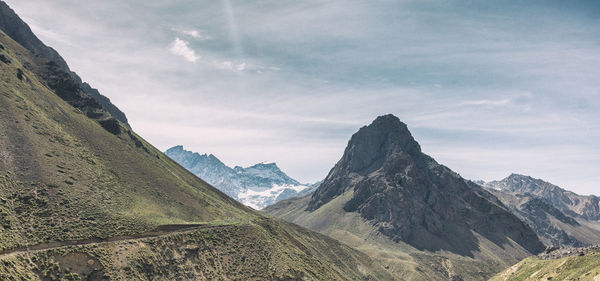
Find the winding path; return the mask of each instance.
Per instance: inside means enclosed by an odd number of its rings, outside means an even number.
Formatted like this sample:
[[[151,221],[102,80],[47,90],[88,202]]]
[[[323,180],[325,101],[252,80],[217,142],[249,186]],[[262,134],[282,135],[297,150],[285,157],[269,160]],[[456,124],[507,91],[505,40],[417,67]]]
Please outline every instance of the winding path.
[[[216,225],[206,224],[174,224],[170,225],[161,225],[151,231],[132,235],[128,235],[116,236],[108,238],[92,238],[86,239],[51,242],[38,244],[25,247],[21,247],[0,251],[0,259],[1,259],[23,253],[31,253],[71,246],[82,246],[94,244],[101,244],[113,242],[133,240],[156,237],[174,233],[183,232],[194,231],[202,229],[211,229],[232,226],[231,224]]]

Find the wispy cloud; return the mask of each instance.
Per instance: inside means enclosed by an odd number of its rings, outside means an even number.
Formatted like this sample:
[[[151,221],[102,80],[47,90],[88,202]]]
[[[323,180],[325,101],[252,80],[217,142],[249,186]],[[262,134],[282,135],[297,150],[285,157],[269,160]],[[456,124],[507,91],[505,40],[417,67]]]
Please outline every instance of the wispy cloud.
[[[213,39],[212,36],[208,35],[205,31],[194,29],[176,28],[172,29],[182,35],[188,36],[195,39],[200,40],[208,40]]]
[[[177,55],[182,57],[186,60],[190,62],[194,63],[200,58],[193,49],[190,48],[189,44],[190,43],[179,38],[176,38],[171,44],[169,48],[169,50],[172,54]]]
[[[465,105],[469,105],[488,106],[505,106],[510,104],[512,100],[513,99],[507,98],[503,99],[497,100],[473,100],[465,101],[460,104]]]

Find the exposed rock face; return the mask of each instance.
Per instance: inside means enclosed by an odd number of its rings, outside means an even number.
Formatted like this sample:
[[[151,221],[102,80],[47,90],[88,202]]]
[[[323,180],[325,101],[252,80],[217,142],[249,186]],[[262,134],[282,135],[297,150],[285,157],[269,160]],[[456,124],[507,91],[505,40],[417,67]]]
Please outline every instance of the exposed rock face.
[[[313,195],[307,207],[307,211],[313,211],[350,189],[353,189],[353,197],[343,205],[346,212],[358,212],[362,217],[378,227],[379,231],[394,241],[404,241],[421,250],[447,250],[462,255],[469,256],[479,248],[473,231],[499,245],[507,243],[510,238],[532,253],[539,253],[544,247],[530,227],[510,212],[492,195],[476,184],[466,181],[457,174],[421,152],[420,146],[413,138],[406,125],[393,115],[385,115],[377,118],[371,125],[361,128],[350,140],[343,156]]]
[[[261,209],[278,201],[305,194],[315,189],[312,186],[300,183],[296,180],[291,178],[279,169],[275,163],[261,163],[245,168],[238,166],[231,168],[227,166],[212,154],[200,154],[185,150],[182,146],[176,146],[167,150],[165,154],[196,175],[235,199],[247,205],[257,209]]]
[[[4,2],[0,0],[0,29],[22,46],[33,53],[41,61],[36,63],[35,69],[31,69],[43,79],[51,89],[55,90],[59,96],[75,107],[81,110],[89,117],[100,121],[104,121],[108,119],[115,118],[124,124],[129,127],[125,114],[120,110],[106,97],[102,95],[88,84],[83,82],[79,76],[70,70],[67,64],[61,56],[53,49],[47,46],[35,36],[27,24],[21,20],[11,8]]]
[[[484,185],[487,187],[507,191],[516,194],[530,194],[544,199],[563,212],[568,215],[575,217],[583,218],[589,220],[600,220],[600,198],[592,195],[588,196],[579,195],[561,188],[545,181],[527,176],[516,174],[512,174],[503,180],[489,182]]]

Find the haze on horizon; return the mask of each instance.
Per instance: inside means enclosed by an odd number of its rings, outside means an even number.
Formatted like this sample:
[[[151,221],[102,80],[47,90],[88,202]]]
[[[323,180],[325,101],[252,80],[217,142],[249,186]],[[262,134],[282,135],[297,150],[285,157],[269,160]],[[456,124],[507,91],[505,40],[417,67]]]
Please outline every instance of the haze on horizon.
[[[368,124],[379,115],[393,113],[407,124],[425,152],[466,178],[487,180],[500,179],[514,172],[540,178],[582,194],[599,193],[600,169],[600,6],[597,1],[333,1],[221,0],[217,1],[167,0],[143,1],[5,0],[46,44],[56,49],[77,73],[125,112],[135,130],[161,150],[180,144],[187,149],[202,153],[212,153],[229,165],[248,166],[262,161],[275,162],[292,177],[306,183],[322,179],[340,157],[349,138],[360,127]]]

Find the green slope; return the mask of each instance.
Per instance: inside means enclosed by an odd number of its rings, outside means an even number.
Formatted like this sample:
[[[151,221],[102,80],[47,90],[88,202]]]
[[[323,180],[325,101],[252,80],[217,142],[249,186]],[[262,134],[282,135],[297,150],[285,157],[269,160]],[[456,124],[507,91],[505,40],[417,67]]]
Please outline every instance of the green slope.
[[[112,280],[390,280],[389,275],[379,270],[373,270],[377,266],[364,254],[339,245],[337,241],[319,234],[305,230],[293,225],[265,220],[259,220],[254,224],[234,225],[179,232],[162,236],[74,246],[60,247],[46,250],[0,256],[3,266],[0,267],[0,279],[5,280],[102,280],[102,278]]]
[[[555,259],[542,259],[538,257],[530,257],[507,269],[503,272],[492,278],[491,281],[520,281],[549,280],[558,281],[569,280],[592,281],[596,281],[600,280],[600,252],[596,251],[592,251],[584,254],[583,256],[576,255]]]
[[[24,48],[0,31],[0,253],[0,273],[3,280],[75,280],[100,277],[118,280],[217,280],[301,280],[385,280],[390,278],[382,268],[363,254],[326,237],[290,224],[269,219],[233,200],[188,172],[120,123],[108,128],[101,126],[104,117],[92,119],[93,111],[83,112],[62,99],[49,86],[46,72],[48,62]],[[121,241],[46,249],[33,252],[18,250],[48,245],[62,245],[85,240],[102,241],[146,233],[162,225],[200,223],[225,226],[214,230],[198,230],[130,241]],[[80,264],[81,256],[92,261],[90,265]],[[188,255],[185,249],[197,247],[197,252]],[[102,275],[95,275],[93,268],[101,271]],[[109,130],[117,125],[119,130]]]

